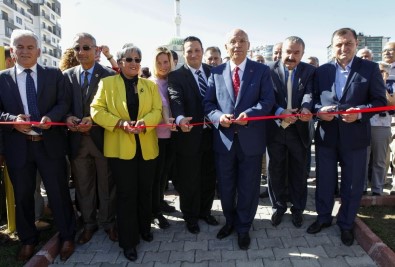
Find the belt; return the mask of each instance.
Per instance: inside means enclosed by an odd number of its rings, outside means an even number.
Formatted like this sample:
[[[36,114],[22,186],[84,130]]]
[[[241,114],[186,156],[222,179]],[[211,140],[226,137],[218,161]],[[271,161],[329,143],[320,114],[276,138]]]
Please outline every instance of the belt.
[[[29,141],[38,142],[36,141],[41,141],[43,140],[43,136],[41,135],[26,135],[26,139]]]

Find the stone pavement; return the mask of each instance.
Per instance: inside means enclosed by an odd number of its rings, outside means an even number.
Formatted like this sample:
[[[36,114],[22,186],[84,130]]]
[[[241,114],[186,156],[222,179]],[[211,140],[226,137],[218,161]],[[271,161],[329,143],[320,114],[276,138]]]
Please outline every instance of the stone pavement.
[[[271,210],[270,199],[260,200],[259,205],[253,226],[250,232],[251,238],[251,245],[248,251],[239,250],[236,233],[222,240],[216,239],[216,234],[226,221],[222,214],[220,201],[216,199],[213,205],[212,213],[220,222],[220,226],[209,226],[203,221],[199,221],[201,232],[195,235],[188,232],[183,221],[181,212],[177,212],[167,216],[171,224],[170,228],[162,230],[153,225],[154,240],[150,243],[143,241],[137,246],[138,258],[136,262],[130,262],[123,255],[122,249],[115,243],[109,240],[101,228],[88,243],[83,245],[77,245],[75,253],[65,262],[61,262],[58,256],[50,266],[76,267],[89,266],[105,267],[116,266],[122,267],[129,266],[224,266],[228,267],[235,266],[292,266],[296,267],[321,266],[335,267],[350,266],[377,266],[374,262],[366,253],[356,241],[351,247],[343,246],[340,240],[340,229],[334,225],[314,235],[307,234],[305,229],[315,220],[314,185],[310,184],[306,210],[304,214],[305,222],[300,229],[295,228],[291,222],[291,215],[289,211],[285,215],[281,224],[275,228],[270,224]],[[166,196],[166,200],[179,209],[178,194],[173,190],[169,190]]]

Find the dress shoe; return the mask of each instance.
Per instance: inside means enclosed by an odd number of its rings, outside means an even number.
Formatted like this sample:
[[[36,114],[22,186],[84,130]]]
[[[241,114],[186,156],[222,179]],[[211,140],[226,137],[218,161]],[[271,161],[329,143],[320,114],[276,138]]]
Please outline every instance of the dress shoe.
[[[259,198],[268,198],[269,196],[268,190],[266,188],[264,191],[260,193]]]
[[[341,240],[343,244],[347,246],[351,246],[353,244],[354,238],[353,230],[341,230]]]
[[[35,245],[22,245],[22,246],[17,256],[17,261],[22,261],[24,262],[28,260],[32,257],[34,253]]]
[[[162,201],[160,204],[160,208],[162,212],[167,213],[172,213],[176,211],[176,208],[172,206],[169,205],[166,201]]]
[[[380,193],[372,192],[372,196],[381,196],[381,194]]]
[[[65,241],[64,241],[60,250],[60,259],[61,261],[65,261],[74,253],[75,247],[74,242],[69,240]]]
[[[189,232],[193,234],[198,234],[200,232],[200,228],[198,224],[195,222],[186,222],[186,225]]]
[[[124,255],[128,260],[132,261],[136,261],[137,259],[137,252],[135,247],[127,249],[124,250]]]
[[[219,224],[215,217],[214,216],[210,214],[211,215],[204,216],[200,218],[205,221],[207,224],[215,226]]]
[[[149,242],[153,241],[153,234],[150,232],[146,232],[148,233],[143,233],[142,232],[141,237],[144,241]]]
[[[47,222],[41,220],[37,220],[36,222],[35,220],[35,225],[37,230],[39,231],[43,231],[48,230],[51,228],[51,225]]]
[[[86,227],[80,235],[77,241],[78,244],[84,244],[90,241],[95,232],[99,229],[96,228],[92,229],[86,229]]]
[[[248,250],[250,243],[251,239],[250,241],[250,237],[248,231],[247,233],[239,233],[238,236],[238,244],[240,249],[244,250]]]
[[[220,230],[217,235],[216,237],[219,239],[222,239],[230,235],[233,231],[234,227],[231,225],[225,224]]]
[[[321,223],[317,221],[314,222],[314,223],[310,225],[307,229],[307,233],[312,234],[318,233],[319,232],[324,228],[330,227],[331,225],[331,223]]]
[[[302,226],[303,222],[303,216],[302,212],[293,212],[292,215],[292,221],[293,225],[297,228],[300,228]]]
[[[278,212],[280,211],[276,211],[272,214],[271,221],[272,225],[275,226],[279,225],[282,221],[282,220],[284,213]]]
[[[157,224],[158,225],[160,229],[166,229],[170,227],[170,224],[166,218],[161,214],[157,214],[155,217],[155,224]]]
[[[108,236],[111,241],[116,242],[118,241],[118,233],[115,227],[111,227],[111,228],[105,230],[105,232],[106,232]]]

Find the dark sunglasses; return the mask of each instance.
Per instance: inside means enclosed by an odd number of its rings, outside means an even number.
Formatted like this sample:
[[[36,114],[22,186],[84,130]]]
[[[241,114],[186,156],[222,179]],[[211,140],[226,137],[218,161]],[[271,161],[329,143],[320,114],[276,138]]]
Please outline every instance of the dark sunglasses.
[[[130,63],[134,61],[136,63],[140,63],[141,62],[141,58],[123,58],[126,62]]]
[[[74,48],[72,49],[78,52],[82,49],[81,48],[83,49],[81,50],[88,51],[92,48],[97,47],[95,46],[91,46],[85,45],[81,47],[79,46],[72,47]]]

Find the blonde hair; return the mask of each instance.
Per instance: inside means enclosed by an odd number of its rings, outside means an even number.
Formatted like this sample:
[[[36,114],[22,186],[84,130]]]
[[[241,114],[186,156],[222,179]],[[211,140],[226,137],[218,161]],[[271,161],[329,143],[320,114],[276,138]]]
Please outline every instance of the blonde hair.
[[[66,49],[62,56],[60,60],[59,67],[60,70],[63,71],[65,70],[73,67],[79,65],[79,62],[77,61],[75,53],[73,48],[70,48]]]
[[[158,78],[159,76],[158,70],[157,57],[162,54],[163,54],[167,55],[169,60],[170,66],[170,71],[174,70],[175,68],[173,57],[171,51],[165,47],[159,46],[161,47],[156,48],[156,49],[154,53],[153,65],[152,72],[153,76]]]

